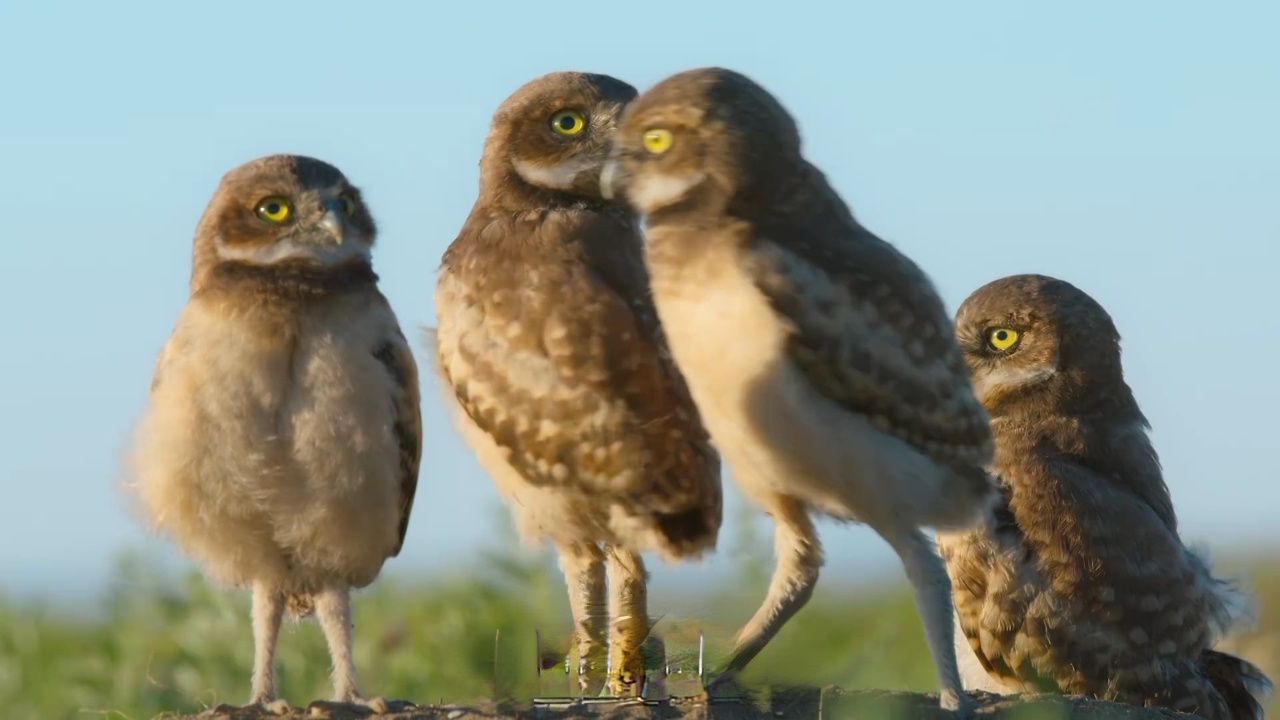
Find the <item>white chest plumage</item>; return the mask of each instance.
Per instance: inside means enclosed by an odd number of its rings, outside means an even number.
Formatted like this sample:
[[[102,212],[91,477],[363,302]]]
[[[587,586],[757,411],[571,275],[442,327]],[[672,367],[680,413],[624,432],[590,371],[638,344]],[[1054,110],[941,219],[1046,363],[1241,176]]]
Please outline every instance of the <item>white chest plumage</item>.
[[[931,511],[920,504],[931,503],[950,476],[924,455],[899,440],[876,429],[865,416],[847,410],[819,393],[787,354],[787,341],[792,329],[761,292],[732,245],[726,241],[682,263],[652,262],[650,271],[655,301],[675,359],[684,373],[707,428],[740,487],[750,496],[782,495],[799,498],[831,515],[875,523],[881,518],[926,517]],[[660,229],[649,241],[663,242]]]
[[[399,513],[400,453],[394,430],[393,380],[371,351],[387,324],[354,309],[298,320],[293,334],[265,334],[260,324],[220,313],[196,300],[185,309],[158,369],[158,380],[138,430],[133,466],[139,496],[154,521],[204,562],[215,577],[241,585],[264,575],[284,582],[339,576],[358,586],[371,581],[396,543]]]
[[[775,424],[791,414],[800,388],[793,385],[794,372],[784,354],[787,329],[729,248],[710,248],[704,253],[680,264],[655,263],[651,269],[654,298],[673,356],[682,370],[713,441],[725,457],[736,481],[749,496],[773,493],[782,477],[797,474],[786,451],[790,439],[773,434]]]
[[[742,413],[746,410],[745,392],[784,358],[785,326],[730,250],[713,250],[680,267],[657,265],[652,274],[654,297],[677,362],[686,372],[701,405],[705,404],[716,415]]]

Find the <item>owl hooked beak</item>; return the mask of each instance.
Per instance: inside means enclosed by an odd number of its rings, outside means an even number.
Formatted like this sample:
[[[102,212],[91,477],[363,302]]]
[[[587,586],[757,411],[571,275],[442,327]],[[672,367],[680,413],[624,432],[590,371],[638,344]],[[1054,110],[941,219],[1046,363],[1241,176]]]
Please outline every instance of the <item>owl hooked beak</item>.
[[[334,209],[330,208],[324,214],[317,225],[334,245],[341,245],[344,238],[344,231],[343,222],[339,212]]]
[[[619,162],[613,158],[605,163],[602,169],[599,180],[601,196],[607,200],[613,200],[625,192],[627,177],[626,172],[620,166]]]

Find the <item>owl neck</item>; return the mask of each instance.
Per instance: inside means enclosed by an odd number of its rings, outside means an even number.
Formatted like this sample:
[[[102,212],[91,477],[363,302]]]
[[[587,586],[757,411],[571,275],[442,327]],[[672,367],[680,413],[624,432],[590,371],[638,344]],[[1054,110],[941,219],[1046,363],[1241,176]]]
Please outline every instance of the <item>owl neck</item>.
[[[232,261],[215,264],[206,282],[201,285],[203,290],[224,290],[239,294],[251,294],[269,300],[296,302],[323,298],[376,286],[378,278],[367,261],[355,261],[333,266],[321,266],[310,263],[290,262],[261,265]]]
[[[597,195],[588,195],[573,191],[541,187],[529,182],[516,171],[509,159],[485,157],[482,161],[481,166],[478,204],[491,208],[515,213],[538,209],[561,208],[569,209],[580,208],[605,212],[617,207],[618,203],[607,201]]]
[[[1140,447],[1147,449],[1139,455],[1154,456],[1147,433],[1148,423],[1127,385],[1121,379],[1117,385],[1105,391],[1092,387],[1088,392],[1072,393],[1067,383],[1045,386],[1020,398],[1015,397],[990,411],[997,449],[997,463],[1006,463],[1047,452],[1089,465],[1113,460],[1117,452],[1112,446],[1117,438],[1124,438],[1125,453]]]
[[[1018,427],[1025,435],[1061,434],[1063,427],[1090,429],[1103,429],[1116,427],[1147,426],[1147,421],[1130,394],[1127,401],[1095,403],[1087,407],[1076,407],[1055,403],[1045,403],[1043,397],[1030,399],[1025,403],[1013,402],[989,413],[992,422],[1004,427]]]
[[[785,226],[793,226],[798,222],[815,227],[837,227],[856,223],[847,205],[831,189],[823,173],[799,156],[785,160],[779,160],[777,167],[759,175],[751,184],[739,189],[729,203],[728,212],[733,216],[768,225],[771,220],[780,222]]]

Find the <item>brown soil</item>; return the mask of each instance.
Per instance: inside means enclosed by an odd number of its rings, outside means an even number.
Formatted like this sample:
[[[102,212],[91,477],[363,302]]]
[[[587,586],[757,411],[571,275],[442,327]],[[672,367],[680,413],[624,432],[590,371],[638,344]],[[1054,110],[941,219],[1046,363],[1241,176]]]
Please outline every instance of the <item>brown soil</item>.
[[[636,720],[654,718],[700,720],[747,720],[789,718],[818,718],[834,720],[955,720],[955,716],[938,708],[936,698],[921,694],[884,691],[845,692],[837,688],[800,688],[772,691],[768,696],[750,700],[724,699],[707,700],[691,698],[656,701],[581,700],[547,701],[521,706],[418,706],[406,703],[392,703],[392,713],[377,715],[362,707],[317,703],[282,717],[288,720],[314,718],[376,720],[487,720],[573,718]],[[1132,707],[1105,702],[1054,696],[1001,697],[979,694],[973,720],[1163,720],[1193,717],[1172,712]],[[257,709],[222,706],[195,716],[171,716],[183,720],[261,720],[282,718]]]

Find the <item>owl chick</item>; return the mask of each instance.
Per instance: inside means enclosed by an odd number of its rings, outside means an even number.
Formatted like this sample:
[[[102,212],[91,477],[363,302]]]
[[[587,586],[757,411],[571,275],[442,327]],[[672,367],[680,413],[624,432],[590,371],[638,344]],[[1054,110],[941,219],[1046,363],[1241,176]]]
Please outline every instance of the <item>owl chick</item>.
[[[332,653],[335,700],[360,703],[353,664],[349,588],[367,586],[403,544],[417,479],[421,440],[416,364],[369,263],[375,224],[357,189],[333,166],[308,157],[277,155],[254,160],[226,174],[195,231],[190,297],[156,367],[149,403],[137,429],[132,462],[133,485],[145,515],[219,582],[251,587],[255,650],[251,701],[283,714],[288,703],[275,700],[273,660],[282,614],[315,614]]]
[[[777,565],[764,603],[739,634],[726,676],[743,667],[808,599],[818,576],[822,551],[810,517],[814,512],[868,524],[894,548],[911,579],[947,709],[965,705],[952,648],[952,612],[947,574],[921,527],[960,528],[978,523],[991,503],[994,487],[982,468],[991,455],[987,418],[973,396],[946,312],[925,275],[908,259],[859,224],[819,172],[802,157],[796,123],[771,95],[743,75],[721,69],[700,69],[672,76],[642,95],[624,113],[603,182],[608,194],[621,193],[645,216],[647,261],[656,306],[673,354],[713,440],[745,494],[775,519]]]
[[[524,538],[549,541],[556,547],[569,590],[582,690],[596,688],[607,642],[610,671],[607,688],[614,695],[635,695],[643,678],[641,644],[649,632],[643,550],[654,549],[667,559],[693,557],[714,545],[722,515],[718,464],[680,374],[671,362],[648,293],[639,229],[626,206],[601,199],[598,180],[619,112],[635,94],[633,87],[605,75],[555,72],[528,82],[496,111],[480,163],[480,194],[463,228],[443,257],[435,298],[438,317],[436,340],[439,368],[459,406],[460,430],[505,499]]]
[[[1195,713],[1210,720],[1261,718],[1260,696],[1269,683],[1259,670],[1241,659],[1210,649],[1240,616],[1244,599],[1181,543],[1170,496],[1147,433],[1148,425],[1122,375],[1118,332],[1103,307],[1064,280],[1023,274],[995,281],[974,292],[957,312],[956,331],[979,398],[990,415],[995,442],[994,472],[1004,497],[990,528],[941,538],[941,550],[953,579],[962,653],[977,656],[976,673],[964,673],[967,684],[1008,693],[1042,689]]]

